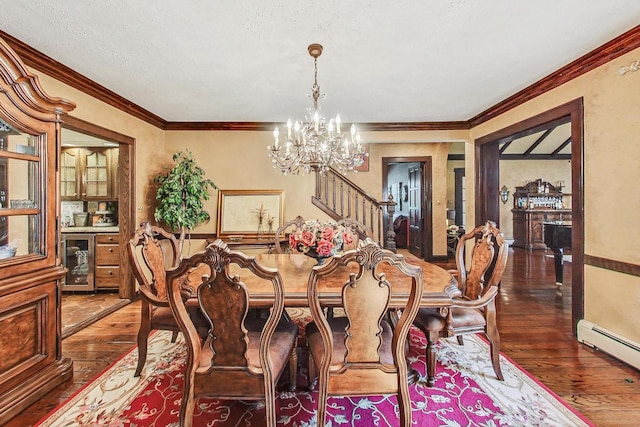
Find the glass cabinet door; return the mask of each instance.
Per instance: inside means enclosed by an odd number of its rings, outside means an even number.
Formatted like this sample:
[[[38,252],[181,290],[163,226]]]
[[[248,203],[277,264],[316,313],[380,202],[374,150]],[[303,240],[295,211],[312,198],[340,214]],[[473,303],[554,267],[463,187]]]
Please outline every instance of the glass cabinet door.
[[[67,150],[63,150],[60,155],[60,194],[62,199],[78,199],[78,195],[77,166],[78,156],[75,151]]]
[[[0,262],[18,256],[32,254],[43,254],[41,199],[41,189],[43,185],[39,148],[45,136],[34,136],[21,133],[4,122],[0,120]]]
[[[63,235],[63,263],[68,271],[62,286],[62,291],[89,291],[94,290],[94,261],[95,239],[93,234],[81,234],[71,233]]]
[[[85,197],[90,198],[105,198],[109,196],[108,175],[108,168],[107,157],[105,153],[100,151],[93,151],[85,156]]]

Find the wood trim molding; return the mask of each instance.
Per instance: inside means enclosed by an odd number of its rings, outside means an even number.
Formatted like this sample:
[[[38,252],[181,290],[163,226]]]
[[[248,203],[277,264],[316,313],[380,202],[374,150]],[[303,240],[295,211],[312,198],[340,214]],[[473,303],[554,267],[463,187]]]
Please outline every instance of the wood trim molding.
[[[166,130],[229,131],[271,131],[277,126],[281,126],[283,123],[267,122],[167,122],[163,129]],[[358,123],[357,125],[361,132],[374,131],[378,132],[383,131],[418,131],[441,130],[466,130],[470,129],[468,121],[452,121],[450,122],[406,122],[394,123],[390,122],[366,123]]]
[[[92,80],[84,76],[61,63],[38,51],[19,40],[0,30],[0,35],[18,55],[26,65],[35,69],[114,107],[146,122],[160,128],[164,128],[166,121]]]
[[[470,125],[468,121],[447,121],[445,122],[406,122],[392,123],[388,122],[384,123],[380,122],[374,123],[367,123],[357,124],[361,131],[420,131],[443,130],[470,130]]]
[[[640,276],[640,265],[636,264],[599,257],[585,254],[584,259],[584,264],[608,270],[614,271],[631,275],[636,276]]]
[[[63,118],[63,127],[67,128],[96,137],[119,143],[119,163],[118,167],[119,179],[118,199],[119,207],[118,212],[119,242],[127,242],[136,227],[135,220],[135,139],[76,117],[68,115]],[[135,285],[133,272],[127,260],[127,256],[124,245],[119,245],[120,255],[120,287],[119,292],[120,298],[131,299],[135,297]]]
[[[476,168],[475,184],[476,198],[481,203],[476,203],[476,223],[480,223],[486,219],[499,218],[499,202],[497,196],[499,185],[499,142],[529,134],[563,123],[571,123],[571,175],[572,211],[572,251],[574,268],[572,270],[572,321],[575,333],[578,321],[584,316],[584,279],[583,275],[584,253],[584,107],[582,98],[577,98],[564,104],[479,138],[475,140],[474,161]]]
[[[477,126],[577,77],[582,75],[622,55],[640,47],[640,24],[628,31],[570,63],[553,73],[466,121],[432,122],[370,123],[360,125],[362,131],[418,131],[441,130],[466,130]],[[271,131],[276,124],[265,122],[169,122],[137,105],[38,51],[19,40],[0,30],[0,36],[8,43],[27,65],[108,104],[163,130],[195,130],[258,131]]]
[[[522,104],[572,80],[620,56],[640,47],[640,24],[630,30],[588,53],[508,98],[479,114],[469,120],[471,128],[475,127]]]
[[[134,144],[135,140],[134,138],[109,129],[103,127],[71,115],[68,115],[63,118],[63,123],[67,128],[87,134],[96,137],[114,142],[126,144]]]

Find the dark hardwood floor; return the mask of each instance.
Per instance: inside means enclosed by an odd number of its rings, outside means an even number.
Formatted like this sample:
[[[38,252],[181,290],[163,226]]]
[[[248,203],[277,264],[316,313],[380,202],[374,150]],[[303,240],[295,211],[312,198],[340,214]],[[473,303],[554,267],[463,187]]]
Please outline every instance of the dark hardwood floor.
[[[62,329],[62,339],[66,338],[111,313],[128,304],[130,300],[124,299],[119,299],[118,292],[112,291],[107,292],[67,293],[62,293],[62,313],[61,317]]]
[[[609,356],[576,342],[572,332],[571,321],[571,264],[565,264],[565,283],[562,295],[557,295],[554,276],[553,259],[540,250],[532,252],[519,249],[511,249],[508,266],[502,281],[502,287],[498,302],[498,317],[503,353],[536,377],[545,385],[598,426],[637,426],[640,422],[640,372],[633,368]],[[139,318],[139,303],[135,302],[126,306],[63,340],[63,353],[74,360],[74,378],[57,388],[40,401],[9,422],[8,427],[26,427],[34,424],[135,345],[135,341]]]

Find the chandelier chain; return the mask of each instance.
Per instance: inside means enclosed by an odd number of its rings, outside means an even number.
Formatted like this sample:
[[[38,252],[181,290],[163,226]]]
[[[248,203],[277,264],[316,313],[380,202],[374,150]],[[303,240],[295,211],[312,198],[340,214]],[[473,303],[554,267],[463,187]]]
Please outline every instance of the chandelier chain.
[[[317,59],[322,52],[322,46],[318,44],[313,44],[308,47],[309,54],[314,58],[314,82],[312,88],[313,110],[309,109],[304,121],[287,121],[287,132],[284,143],[280,143],[280,134],[278,126],[274,130],[274,145],[268,147],[268,153],[274,168],[278,168],[285,175],[292,175],[305,174],[312,171],[322,173],[333,167],[342,173],[352,171],[363,163],[367,154],[360,140],[360,136],[355,125],[351,126],[350,138],[341,132],[341,123],[339,115],[327,121],[324,117],[320,115],[319,100],[321,96],[318,81],[318,74]]]

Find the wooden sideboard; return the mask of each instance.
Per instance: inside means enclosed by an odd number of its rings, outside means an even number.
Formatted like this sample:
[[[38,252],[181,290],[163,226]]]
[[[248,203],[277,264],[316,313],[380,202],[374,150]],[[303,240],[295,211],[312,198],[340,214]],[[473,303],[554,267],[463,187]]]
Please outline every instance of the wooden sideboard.
[[[528,249],[546,249],[547,247],[544,241],[543,226],[543,222],[566,222],[571,221],[571,210],[567,209],[513,209],[513,233],[514,241],[512,246]]]
[[[514,241],[512,246],[528,249],[546,249],[547,247],[544,241],[543,222],[570,222],[572,218],[572,211],[564,207],[570,206],[571,194],[563,193],[561,189],[541,179],[537,179],[521,187],[516,187],[514,194],[514,203],[512,211],[513,217],[513,233]]]

